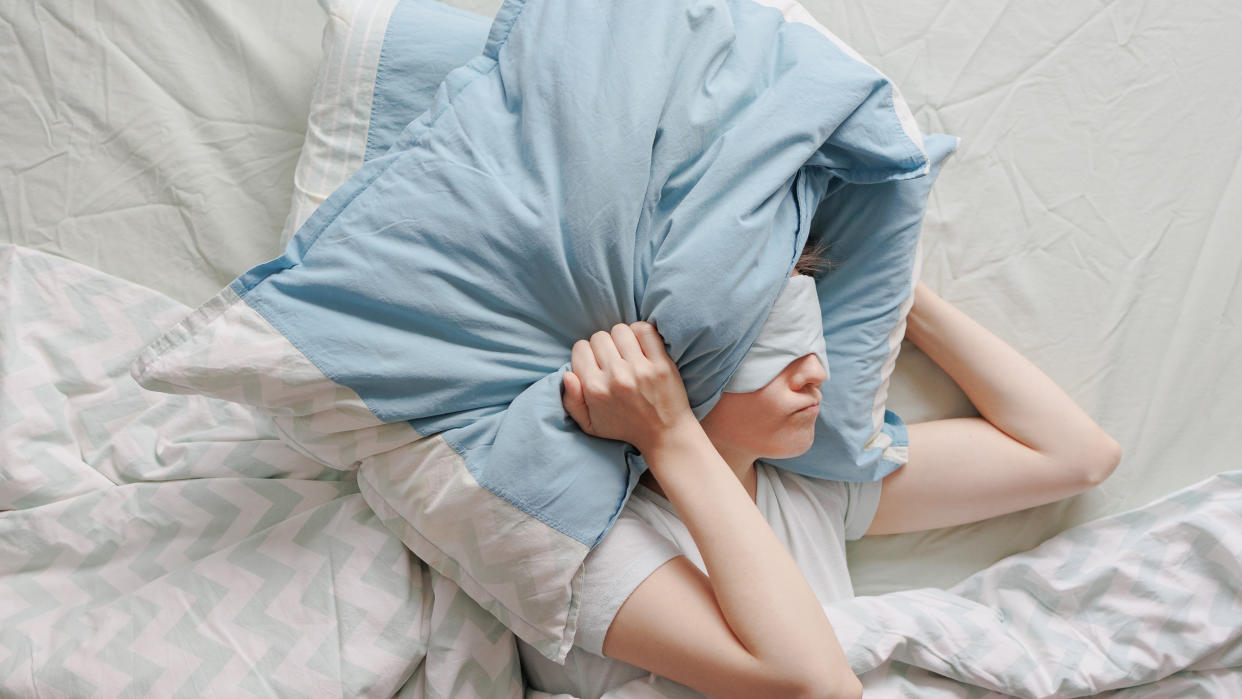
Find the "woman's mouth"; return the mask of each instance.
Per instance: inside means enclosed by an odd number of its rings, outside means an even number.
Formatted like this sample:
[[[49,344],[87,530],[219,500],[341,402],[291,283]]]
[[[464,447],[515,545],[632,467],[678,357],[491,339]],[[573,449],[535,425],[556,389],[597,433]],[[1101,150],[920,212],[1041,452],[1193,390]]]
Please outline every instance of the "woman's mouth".
[[[795,410],[795,414],[799,414],[817,411],[821,403],[817,402],[810,405],[796,411]]]

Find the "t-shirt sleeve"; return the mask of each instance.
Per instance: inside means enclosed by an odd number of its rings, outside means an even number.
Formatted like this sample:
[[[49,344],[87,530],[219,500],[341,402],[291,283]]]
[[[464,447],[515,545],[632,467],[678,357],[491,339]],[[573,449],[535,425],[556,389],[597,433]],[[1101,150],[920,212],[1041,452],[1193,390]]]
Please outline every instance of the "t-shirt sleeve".
[[[880,498],[883,480],[861,483],[850,482],[846,483],[847,499],[845,517],[845,540],[856,540],[862,537],[870,526],[875,516]]]
[[[596,655],[603,656],[602,646],[607,632],[619,609],[632,592],[661,565],[681,552],[672,542],[631,510],[627,505],[599,544],[589,552],[584,561],[584,576],[580,595],[579,612],[575,645]]]

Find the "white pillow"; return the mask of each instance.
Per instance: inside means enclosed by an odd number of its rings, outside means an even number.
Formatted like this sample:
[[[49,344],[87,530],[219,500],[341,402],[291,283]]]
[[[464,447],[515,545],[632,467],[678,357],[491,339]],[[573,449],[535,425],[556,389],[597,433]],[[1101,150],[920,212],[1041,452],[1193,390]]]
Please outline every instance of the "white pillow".
[[[295,172],[291,208],[280,237],[283,247],[316,208],[370,158],[383,152],[404,124],[390,123],[395,118],[417,118],[430,104],[445,75],[482,51],[492,19],[432,0],[320,0],[329,16],[322,39],[322,58],[315,81],[305,140]],[[373,107],[378,99],[387,121],[373,124]],[[384,46],[390,31],[401,38]],[[378,140],[373,131],[384,131]]]
[[[389,17],[398,0],[321,0],[328,17],[322,40],[322,57],[315,81],[304,143],[295,171],[291,208],[281,234],[281,246],[285,245],[310,214],[363,163],[367,128],[370,118],[374,80]]]

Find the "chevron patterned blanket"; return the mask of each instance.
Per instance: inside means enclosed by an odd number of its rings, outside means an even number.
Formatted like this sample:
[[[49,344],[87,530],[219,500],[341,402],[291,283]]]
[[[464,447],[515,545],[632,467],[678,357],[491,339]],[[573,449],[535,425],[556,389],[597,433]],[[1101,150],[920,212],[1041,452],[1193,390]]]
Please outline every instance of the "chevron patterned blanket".
[[[366,505],[351,474],[327,468],[282,443],[270,419],[234,402],[145,391],[129,378],[129,364],[140,349],[189,310],[164,296],[73,262],[13,246],[0,246],[0,453],[0,697],[518,697],[523,691],[513,635],[453,584],[413,556]]]
[[[221,696],[490,697],[537,695],[524,689],[512,633],[451,582],[414,556],[364,502],[352,474],[329,468],[285,445],[269,419],[234,402],[145,391],[127,373],[134,355],[187,309],[155,292],[60,258],[9,245],[0,248],[0,449],[0,696],[41,697]],[[840,601],[825,609],[869,697],[1242,696],[1242,485],[1242,471],[1229,471],[1134,510],[1083,525],[981,571],[948,590],[926,588]],[[692,696],[685,687],[653,677],[618,689],[613,697]]]

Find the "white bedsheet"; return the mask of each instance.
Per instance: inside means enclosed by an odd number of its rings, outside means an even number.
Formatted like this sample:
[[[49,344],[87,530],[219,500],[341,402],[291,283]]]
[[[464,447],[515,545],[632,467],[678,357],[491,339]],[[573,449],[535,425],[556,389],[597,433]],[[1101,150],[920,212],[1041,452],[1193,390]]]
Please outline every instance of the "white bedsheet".
[[[52,252],[159,290],[189,305],[197,305],[252,265],[279,254],[279,233],[290,204],[293,172],[301,147],[325,14],[314,0],[278,0],[250,3],[128,1],[95,3],[66,0],[0,2],[0,220],[0,240]]]
[[[1124,447],[1123,463],[1105,484],[1074,499],[971,525],[917,534],[862,539],[848,549],[857,593],[868,594],[926,585],[948,586],[1007,554],[1026,549],[1070,526],[1141,505],[1217,472],[1238,468],[1242,442],[1242,269],[1242,78],[1242,5],[1224,2],[1156,3],[1120,2],[995,3],[984,0],[830,1],[808,0],[810,10],[898,83],[924,129],[960,135],[962,143],[934,187],[927,221],[924,278],[932,288],[1021,351],[1060,385]],[[963,394],[908,341],[896,366],[889,406],[909,421],[974,414]]]

